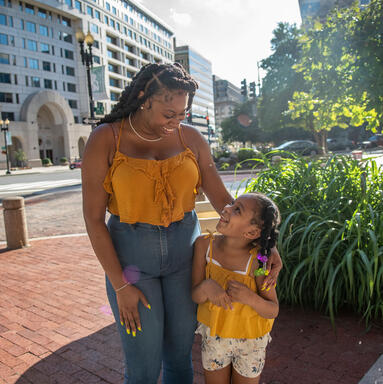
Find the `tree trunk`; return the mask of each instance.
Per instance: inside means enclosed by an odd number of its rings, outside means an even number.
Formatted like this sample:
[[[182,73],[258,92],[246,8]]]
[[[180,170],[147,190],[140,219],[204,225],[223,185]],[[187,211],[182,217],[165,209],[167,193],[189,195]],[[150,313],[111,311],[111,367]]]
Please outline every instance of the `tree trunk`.
[[[313,131],[314,137],[317,144],[319,148],[320,154],[324,155],[327,154],[327,131],[325,130],[324,130],[317,132],[318,131]]]

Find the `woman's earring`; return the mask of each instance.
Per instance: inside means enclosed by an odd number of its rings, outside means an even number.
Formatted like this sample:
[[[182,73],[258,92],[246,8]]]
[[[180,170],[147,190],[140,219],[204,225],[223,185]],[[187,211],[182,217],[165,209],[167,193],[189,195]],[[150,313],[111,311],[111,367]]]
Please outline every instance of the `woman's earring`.
[[[143,104],[142,106],[141,104],[140,109],[143,110],[144,108]]]

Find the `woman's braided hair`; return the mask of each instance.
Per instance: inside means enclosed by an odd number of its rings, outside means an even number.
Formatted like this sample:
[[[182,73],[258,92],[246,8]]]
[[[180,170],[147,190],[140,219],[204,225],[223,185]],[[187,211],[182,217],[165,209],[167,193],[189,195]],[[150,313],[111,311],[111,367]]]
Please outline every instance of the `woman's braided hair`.
[[[256,241],[260,248],[260,254],[269,257],[272,249],[276,244],[278,237],[279,232],[278,232],[277,228],[280,223],[281,219],[280,213],[278,208],[274,202],[268,197],[261,193],[256,192],[249,194],[254,196],[257,202],[257,212],[260,212],[260,215],[254,220],[259,224],[261,228],[261,233],[260,237]]]
[[[153,64],[144,65],[137,74],[133,78],[130,84],[125,88],[120,97],[118,102],[110,113],[100,120],[100,123],[110,123],[120,120],[137,111],[142,104],[150,97],[157,93],[162,89],[175,90],[184,90],[189,94],[188,103],[188,109],[190,109],[192,104],[195,93],[198,88],[198,84],[186,71],[180,63],[168,64]],[[138,96],[142,90],[144,94],[140,99]]]

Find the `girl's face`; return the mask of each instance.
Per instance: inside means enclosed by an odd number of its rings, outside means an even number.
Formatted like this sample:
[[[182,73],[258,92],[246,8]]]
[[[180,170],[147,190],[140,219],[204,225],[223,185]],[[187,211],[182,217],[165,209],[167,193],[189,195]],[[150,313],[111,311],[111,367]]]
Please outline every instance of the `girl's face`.
[[[220,219],[217,225],[217,230],[224,235],[232,237],[244,237],[250,240],[255,240],[260,236],[261,230],[260,226],[257,224],[259,215],[258,210],[258,205],[256,200],[253,196],[247,195],[242,195],[233,202],[232,204],[225,206],[221,214]]]
[[[144,110],[145,125],[153,134],[161,137],[165,137],[169,135],[174,134],[180,125],[181,121],[185,119],[188,103],[188,92],[181,90],[165,90],[160,93],[152,97],[143,104]]]

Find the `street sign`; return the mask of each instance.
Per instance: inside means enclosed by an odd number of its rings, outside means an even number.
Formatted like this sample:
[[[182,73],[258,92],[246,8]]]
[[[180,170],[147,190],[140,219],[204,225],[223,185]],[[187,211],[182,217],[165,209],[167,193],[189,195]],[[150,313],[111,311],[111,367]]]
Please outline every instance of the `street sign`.
[[[98,124],[99,120],[100,119],[96,119],[84,118],[83,121],[84,124],[90,124],[90,125],[94,124]]]

